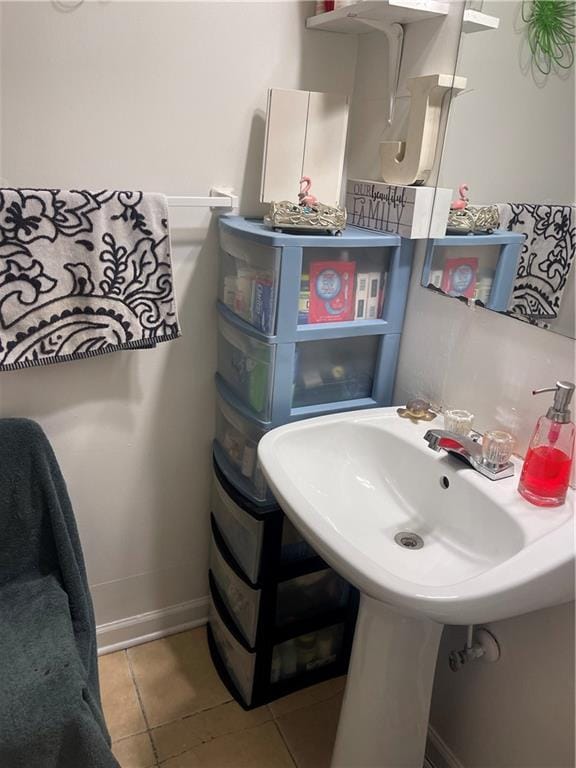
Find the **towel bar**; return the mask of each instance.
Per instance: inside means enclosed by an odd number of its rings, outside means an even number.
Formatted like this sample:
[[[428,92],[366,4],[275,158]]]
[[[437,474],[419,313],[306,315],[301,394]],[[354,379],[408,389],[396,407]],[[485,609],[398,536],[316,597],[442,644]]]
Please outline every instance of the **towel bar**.
[[[195,196],[191,195],[175,196],[167,196],[168,207],[208,207],[212,209],[221,208],[228,209],[233,212],[238,210],[238,196],[233,194],[233,190],[220,188],[214,188],[210,190],[210,196]]]

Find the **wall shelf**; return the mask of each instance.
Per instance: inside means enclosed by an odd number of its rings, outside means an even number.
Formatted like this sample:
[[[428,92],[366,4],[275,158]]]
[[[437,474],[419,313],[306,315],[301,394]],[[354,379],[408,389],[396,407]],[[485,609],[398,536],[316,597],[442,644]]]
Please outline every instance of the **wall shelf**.
[[[352,34],[364,34],[375,30],[366,24],[365,20],[389,24],[406,24],[448,15],[449,9],[449,2],[442,2],[438,0],[360,0],[360,1],[326,13],[316,15],[308,18],[306,23],[307,29]]]
[[[366,22],[373,22],[377,24],[407,24],[447,15],[450,3],[433,0],[360,0],[360,1],[335,10],[307,18],[307,29],[352,34],[365,34],[374,31],[375,27]],[[469,33],[495,30],[499,28],[500,18],[472,9],[465,9],[463,17],[462,32]]]
[[[462,29],[463,33],[472,33],[484,31],[491,31],[499,29],[500,18],[470,9],[465,9],[463,17]]]
[[[448,15],[450,3],[437,0],[361,0],[340,8],[308,18],[306,25],[308,29],[322,31],[351,34],[363,34],[379,31],[385,35],[388,43],[388,55],[389,59],[388,72],[389,88],[388,123],[392,124],[396,94],[398,86],[404,39],[404,25]]]

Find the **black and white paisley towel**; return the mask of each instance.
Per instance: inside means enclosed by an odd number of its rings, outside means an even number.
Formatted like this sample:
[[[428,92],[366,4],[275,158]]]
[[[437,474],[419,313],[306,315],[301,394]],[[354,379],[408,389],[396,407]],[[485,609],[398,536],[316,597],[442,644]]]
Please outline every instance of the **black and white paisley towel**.
[[[149,348],[180,335],[174,295],[166,198],[162,195],[125,191],[88,191],[45,189],[0,189],[0,371],[4,371],[89,357],[124,349]]]
[[[541,325],[557,318],[563,293],[576,255],[576,207],[568,205],[556,205],[509,203],[499,205],[500,228],[525,234],[526,239],[522,249],[509,312],[520,319]]]

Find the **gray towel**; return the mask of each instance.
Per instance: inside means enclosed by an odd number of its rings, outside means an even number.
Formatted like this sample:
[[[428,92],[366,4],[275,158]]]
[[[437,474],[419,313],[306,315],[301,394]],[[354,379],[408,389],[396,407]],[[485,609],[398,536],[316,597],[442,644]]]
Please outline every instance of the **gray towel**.
[[[523,246],[509,309],[509,313],[520,319],[533,323],[557,319],[562,297],[576,253],[576,210],[575,206],[537,204],[509,203],[498,205],[501,229],[525,234],[526,238]]]
[[[37,423],[22,419],[1,419],[0,424],[0,767],[5,768],[120,768],[109,747],[109,738],[101,711],[97,669],[95,624],[79,538],[66,487],[48,440]]]
[[[77,359],[124,349],[154,347],[157,342],[173,339],[180,335],[176,311],[171,268],[167,205],[163,195],[116,191],[71,191],[40,189],[0,189],[0,371]]]

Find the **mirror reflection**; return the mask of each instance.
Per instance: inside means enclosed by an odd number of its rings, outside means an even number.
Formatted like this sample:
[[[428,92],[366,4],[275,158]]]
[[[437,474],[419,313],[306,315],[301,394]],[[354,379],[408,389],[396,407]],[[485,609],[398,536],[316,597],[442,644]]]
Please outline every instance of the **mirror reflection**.
[[[430,244],[422,284],[449,295],[473,301],[522,321],[574,338],[576,224],[574,185],[575,86],[572,47],[557,45],[548,51],[538,47],[538,30],[531,25],[530,3],[485,0],[472,6],[499,19],[499,28],[485,33],[462,34],[457,73],[467,78],[467,88],[452,100],[438,184],[455,190],[447,237]],[[573,29],[573,14],[563,20]]]

